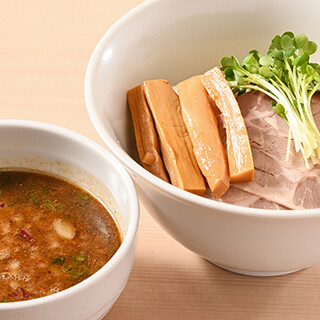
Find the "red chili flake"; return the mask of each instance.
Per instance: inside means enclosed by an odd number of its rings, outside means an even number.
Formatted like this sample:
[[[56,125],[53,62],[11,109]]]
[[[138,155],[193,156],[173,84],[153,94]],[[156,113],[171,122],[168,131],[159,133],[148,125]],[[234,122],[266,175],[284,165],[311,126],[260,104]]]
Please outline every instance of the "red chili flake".
[[[6,207],[6,203],[0,203],[0,209],[4,209]]]
[[[16,297],[18,296],[18,289],[15,290],[15,291],[11,293],[11,296]]]
[[[15,289],[15,291],[11,293],[11,296],[16,297],[20,298],[18,299],[27,298],[28,296],[28,295],[23,288],[19,287]]]
[[[28,295],[23,288],[20,288],[23,298],[27,298],[28,296]]]
[[[31,234],[28,233],[28,232],[23,229],[21,229],[20,234],[21,236],[28,240],[31,240],[33,238]]]

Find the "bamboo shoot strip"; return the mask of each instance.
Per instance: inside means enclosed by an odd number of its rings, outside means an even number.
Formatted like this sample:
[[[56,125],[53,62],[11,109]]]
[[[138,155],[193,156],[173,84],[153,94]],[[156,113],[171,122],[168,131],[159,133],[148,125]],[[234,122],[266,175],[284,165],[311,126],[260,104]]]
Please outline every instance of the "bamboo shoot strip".
[[[227,149],[231,183],[232,182],[238,182],[253,181],[254,175],[254,166],[252,156],[251,148],[247,131],[239,106],[229,85],[219,67],[215,67],[208,71],[201,76],[201,80],[211,98],[213,99],[223,115],[226,128],[227,140]]]
[[[207,93],[201,81],[199,76],[194,76],[178,84],[178,92],[182,111],[183,119],[191,139],[195,156],[202,173],[205,177],[212,192],[219,198],[228,190],[230,178],[227,157],[220,136],[216,118]]]
[[[138,151],[141,162],[144,168],[164,181],[169,182],[168,176],[163,163],[160,153],[160,149],[159,140],[151,113],[144,94],[143,85],[140,85],[128,91],[127,98],[133,121],[137,146]]]
[[[193,149],[190,137],[187,131],[182,118],[181,109],[178,97],[167,80],[152,80],[144,82],[144,88],[147,100],[155,122],[157,131],[160,139],[160,144],[165,165],[170,177],[172,184],[184,190],[199,194],[203,194],[206,189],[205,184],[195,157],[193,153]]]

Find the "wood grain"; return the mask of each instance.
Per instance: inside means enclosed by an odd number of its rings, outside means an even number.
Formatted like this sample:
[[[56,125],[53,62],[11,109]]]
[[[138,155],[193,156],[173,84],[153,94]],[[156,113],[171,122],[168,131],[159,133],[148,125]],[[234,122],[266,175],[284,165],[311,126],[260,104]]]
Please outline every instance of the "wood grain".
[[[90,56],[97,42],[107,29],[120,17],[143,0],[67,0],[10,0],[0,0],[0,114],[2,119],[8,118],[27,119],[52,123],[77,131],[102,144],[87,115],[84,99],[83,88],[86,67]],[[244,320],[304,319],[315,320],[320,318],[320,265],[287,276],[268,278],[255,278],[233,274],[216,267],[184,248],[165,233],[142,207],[136,258],[133,270],[127,285],[119,299],[104,320],[150,319],[187,320],[195,319]]]

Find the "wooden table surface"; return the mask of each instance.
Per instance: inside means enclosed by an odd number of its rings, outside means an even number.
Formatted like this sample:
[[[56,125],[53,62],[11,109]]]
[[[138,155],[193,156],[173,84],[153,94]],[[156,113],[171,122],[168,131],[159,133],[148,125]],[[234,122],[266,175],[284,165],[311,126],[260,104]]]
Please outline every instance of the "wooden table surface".
[[[98,40],[113,23],[142,0],[27,0],[0,0],[0,118],[5,119],[11,118],[43,121],[71,129],[80,133],[103,145],[87,115],[84,98],[84,79],[87,62]],[[176,242],[159,227],[142,206],[135,263],[127,285],[120,297],[104,320],[151,319],[185,320],[198,319],[241,319],[249,320],[254,319],[320,319],[320,265],[285,276],[269,278],[257,278],[233,274],[218,268],[189,251]]]

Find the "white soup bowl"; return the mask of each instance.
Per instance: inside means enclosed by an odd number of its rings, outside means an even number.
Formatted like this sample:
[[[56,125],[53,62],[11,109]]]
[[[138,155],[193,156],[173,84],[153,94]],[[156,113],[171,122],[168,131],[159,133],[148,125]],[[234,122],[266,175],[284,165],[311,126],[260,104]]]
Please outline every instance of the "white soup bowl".
[[[169,234],[187,248],[215,264],[236,272],[253,275],[280,275],[320,263],[320,209],[300,211],[277,211],[248,208],[223,203],[207,199],[181,190],[159,179],[148,172],[138,163],[132,123],[126,99],[127,91],[145,80],[166,78],[173,85],[193,75],[200,74],[215,66],[220,66],[220,59],[224,56],[234,55],[242,59],[253,47],[262,52],[266,51],[274,35],[290,30],[296,34],[304,33],[312,40],[320,44],[320,32],[317,26],[319,19],[320,1],[310,0],[305,2],[284,0],[280,1],[276,0],[199,0],[156,0],[145,2],[127,14],[111,27],[101,39],[91,57],[87,70],[85,82],[85,93],[87,108],[92,122],[108,148],[125,166],[134,179],[142,202],[153,217]],[[320,55],[315,54],[313,58],[316,62]]]
[[[0,120],[0,168],[8,168],[40,170],[66,179],[87,190],[97,197],[109,210],[118,225],[123,238],[121,246],[110,260],[103,267],[90,277],[72,287],[52,295],[36,299],[18,302],[0,303],[0,319],[11,320],[54,320],[58,319],[79,320],[97,320],[102,318],[112,306],[125,286],[133,265],[135,250],[135,242],[139,216],[139,205],[135,188],[131,178],[115,157],[105,150],[87,138],[66,129],[42,123],[17,120]]]

